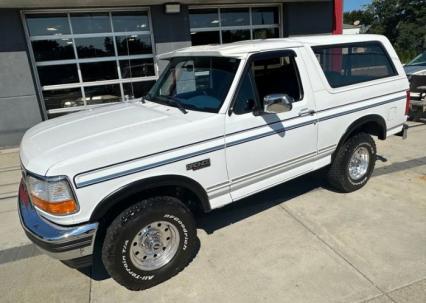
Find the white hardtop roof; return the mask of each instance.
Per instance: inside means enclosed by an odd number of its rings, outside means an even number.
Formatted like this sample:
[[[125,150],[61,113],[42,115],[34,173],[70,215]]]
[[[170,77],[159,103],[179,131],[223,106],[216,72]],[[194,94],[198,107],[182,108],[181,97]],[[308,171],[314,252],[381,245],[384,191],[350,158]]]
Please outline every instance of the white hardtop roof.
[[[379,35],[371,35],[360,34],[356,35],[323,35],[305,36],[286,38],[269,39],[253,40],[249,40],[219,45],[210,45],[194,46],[177,50],[159,55],[157,59],[168,59],[174,57],[201,56],[232,57],[240,58],[244,57],[248,54],[253,53],[271,50],[279,50],[289,48],[300,47],[305,45],[312,46],[358,42],[375,40],[376,41],[385,41],[386,37]]]

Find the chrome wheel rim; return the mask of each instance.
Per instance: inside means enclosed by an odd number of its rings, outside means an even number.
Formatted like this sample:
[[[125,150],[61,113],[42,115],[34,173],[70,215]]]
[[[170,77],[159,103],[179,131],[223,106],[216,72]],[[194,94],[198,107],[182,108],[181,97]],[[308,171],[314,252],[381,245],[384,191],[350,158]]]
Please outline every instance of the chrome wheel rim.
[[[365,147],[360,147],[356,149],[351,157],[348,168],[349,172],[349,176],[354,180],[358,180],[364,177],[367,173],[369,165],[370,159],[370,155],[367,148]]]
[[[150,271],[158,269],[169,263],[177,252],[180,241],[180,236],[177,227],[170,222],[162,221],[156,221],[147,225],[139,231],[133,239],[130,245],[130,258],[134,266],[143,271]]]

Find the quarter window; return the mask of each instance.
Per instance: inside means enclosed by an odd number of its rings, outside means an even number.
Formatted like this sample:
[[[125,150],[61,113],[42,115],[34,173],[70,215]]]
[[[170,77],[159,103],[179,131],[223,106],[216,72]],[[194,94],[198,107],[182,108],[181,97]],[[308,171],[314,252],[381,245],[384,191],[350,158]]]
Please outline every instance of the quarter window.
[[[90,105],[99,105],[143,96],[147,93],[157,78],[154,60],[153,42],[150,28],[148,11],[143,9],[138,11],[103,11],[99,12],[29,13],[25,15],[25,21],[28,31],[30,43],[41,88],[42,95],[48,117],[53,117],[63,113],[83,109]]]
[[[192,45],[215,44],[227,43],[244,40],[258,39],[277,38],[280,36],[279,7],[261,6],[257,7],[249,7],[229,8],[225,7],[217,8],[190,8],[190,19],[191,37]]]
[[[393,64],[382,45],[378,42],[364,42],[345,45],[324,46],[314,47],[312,48],[331,87],[335,88],[374,80],[393,76],[397,74]]]

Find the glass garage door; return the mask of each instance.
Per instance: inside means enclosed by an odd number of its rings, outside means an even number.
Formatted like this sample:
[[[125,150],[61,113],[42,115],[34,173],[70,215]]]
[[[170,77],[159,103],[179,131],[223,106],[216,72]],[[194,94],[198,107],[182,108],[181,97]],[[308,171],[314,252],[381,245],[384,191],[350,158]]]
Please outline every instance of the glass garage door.
[[[154,56],[152,36],[148,10],[138,11],[112,11],[49,13],[33,13],[25,15],[29,42],[45,108],[49,118],[68,112],[120,101],[144,95],[152,85],[157,77],[157,73],[154,62]]]
[[[214,44],[229,43],[242,40],[274,38],[280,37],[280,6],[227,7],[212,8],[211,7],[189,8],[190,17],[191,39],[193,45]]]

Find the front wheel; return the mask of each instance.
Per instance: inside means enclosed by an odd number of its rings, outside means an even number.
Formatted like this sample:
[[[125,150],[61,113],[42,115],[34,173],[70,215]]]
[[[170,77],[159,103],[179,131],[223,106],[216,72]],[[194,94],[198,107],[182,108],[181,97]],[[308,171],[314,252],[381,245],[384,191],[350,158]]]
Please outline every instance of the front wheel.
[[[172,197],[153,197],[137,203],[122,212],[108,227],[102,249],[102,260],[106,269],[113,279],[130,290],[142,290],[156,285],[172,277],[188,265],[195,255],[198,247],[195,222],[189,209],[177,199]]]
[[[336,152],[336,154],[328,172],[328,180],[331,186],[342,192],[351,192],[361,188],[367,183],[374,169],[376,158],[376,146],[374,141],[371,136],[365,133],[358,133],[347,140]]]

